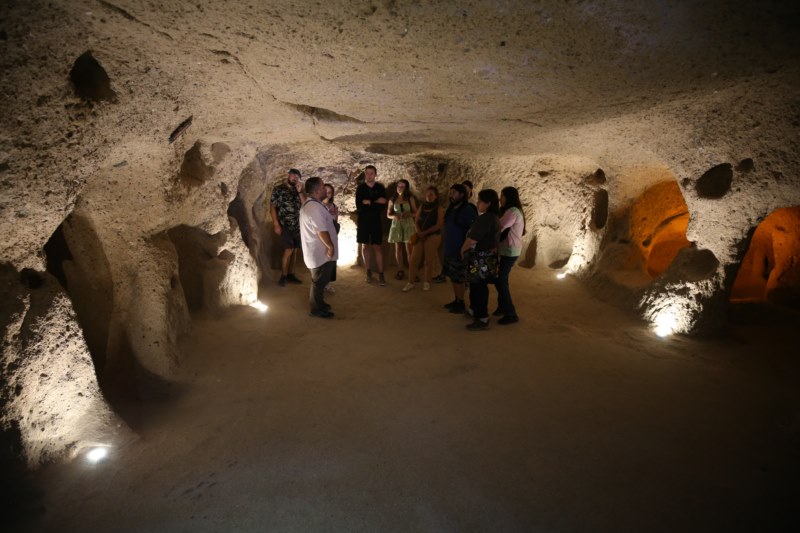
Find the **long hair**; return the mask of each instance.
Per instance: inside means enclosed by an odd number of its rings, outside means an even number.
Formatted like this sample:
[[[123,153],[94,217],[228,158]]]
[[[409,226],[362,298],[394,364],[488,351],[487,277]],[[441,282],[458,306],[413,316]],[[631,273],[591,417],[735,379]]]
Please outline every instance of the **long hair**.
[[[499,215],[500,210],[499,205],[499,199],[498,195],[496,191],[492,189],[482,189],[478,194],[478,199],[490,205],[486,209],[486,213],[491,213],[495,215]]]
[[[410,203],[412,195],[411,196],[410,184],[408,180],[404,179],[400,179],[397,183],[404,183],[405,185],[404,199]],[[396,187],[395,187],[394,191],[390,199],[391,201],[396,202],[399,198],[399,194]]]
[[[504,214],[506,210],[512,207],[516,207],[522,215],[523,219],[523,230],[522,234],[526,235],[526,221],[518,190],[512,186],[507,186],[501,190],[501,195],[505,197],[505,204],[502,208],[500,214]]]
[[[330,204],[335,205],[335,200],[334,202],[335,194],[335,189],[332,184],[326,183],[325,182],[324,186],[326,190],[329,189],[331,190],[330,203]],[[327,199],[327,195],[326,193],[326,197],[323,198],[323,203],[326,203]]]
[[[433,203],[438,205],[440,200],[438,188],[436,186],[432,185],[426,188],[426,193],[429,191],[433,191],[434,194],[436,198]]]

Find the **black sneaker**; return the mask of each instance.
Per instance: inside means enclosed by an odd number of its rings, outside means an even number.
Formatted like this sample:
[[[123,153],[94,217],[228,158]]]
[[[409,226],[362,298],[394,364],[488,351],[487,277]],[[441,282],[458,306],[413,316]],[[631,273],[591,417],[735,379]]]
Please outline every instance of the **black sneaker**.
[[[443,283],[445,283],[446,279],[447,278],[443,275],[439,275],[432,278],[432,280],[433,282],[438,284]]]
[[[310,311],[309,316],[313,317],[329,319],[334,317],[334,313],[331,311],[327,309],[324,309],[320,310]]]
[[[502,317],[502,318],[498,320],[498,324],[505,325],[507,325],[515,323],[519,321],[519,318],[515,315],[506,315]]]
[[[384,273],[380,272],[382,273],[379,273],[379,283],[378,281],[379,286],[385,286],[386,284]]]
[[[496,317],[504,316],[506,314],[499,308],[498,308],[491,314]]]
[[[281,287],[285,287],[286,283],[286,276],[284,276],[282,275],[279,280],[278,283]]]
[[[489,321],[485,322],[479,319],[475,319],[474,321],[466,326],[466,329],[472,331],[477,331],[484,330],[488,329],[488,322]]]
[[[301,284],[302,282],[301,280],[297,278],[294,274],[288,274],[286,277],[286,281],[287,281],[294,284]]]
[[[455,300],[455,298],[453,301],[443,305],[444,309],[448,309],[455,305],[459,304],[459,300]]]
[[[449,312],[455,314],[464,314],[466,310],[466,307],[463,301],[456,303],[452,306],[448,308]]]
[[[365,283],[372,283],[373,280],[372,271],[368,269],[366,273]]]

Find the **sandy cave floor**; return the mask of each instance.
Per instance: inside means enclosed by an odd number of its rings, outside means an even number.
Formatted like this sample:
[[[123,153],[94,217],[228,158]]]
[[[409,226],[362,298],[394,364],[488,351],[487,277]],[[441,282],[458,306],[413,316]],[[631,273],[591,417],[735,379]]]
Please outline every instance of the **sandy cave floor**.
[[[185,360],[173,399],[145,406],[137,429],[142,437],[94,468],[78,460],[66,466],[45,468],[39,475],[46,510],[34,523],[33,531],[742,531],[787,530],[800,523],[795,487],[800,471],[800,441],[798,375],[793,332],[784,328],[751,327],[714,341],[655,337],[641,321],[592,297],[576,279],[557,281],[549,269],[513,270],[512,286],[522,322],[481,332],[466,332],[466,317],[447,314],[440,306],[451,299],[450,285],[434,285],[430,292],[400,293],[403,282],[391,279],[387,288],[364,284],[362,269],[339,268],[338,292],[328,298],[337,316],[331,322],[307,317],[308,274],[302,271],[303,286],[265,286],[261,297],[271,308],[265,316],[250,308],[234,308],[219,320],[195,318],[195,335],[183,342]]]

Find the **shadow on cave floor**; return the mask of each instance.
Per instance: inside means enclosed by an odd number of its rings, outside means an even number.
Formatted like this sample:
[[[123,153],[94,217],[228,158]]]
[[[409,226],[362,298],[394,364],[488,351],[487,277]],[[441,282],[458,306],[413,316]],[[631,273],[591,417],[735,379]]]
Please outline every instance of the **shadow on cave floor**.
[[[795,530],[800,518],[792,493],[800,468],[799,370],[794,329],[775,329],[769,339],[752,327],[722,339],[657,338],[641,321],[593,297],[576,279],[557,281],[548,269],[514,269],[511,286],[522,322],[505,328],[493,323],[489,331],[466,332],[467,318],[446,313],[441,306],[452,298],[448,284],[402,294],[402,283],[390,278],[387,288],[364,284],[361,269],[340,268],[336,294],[327,297],[337,315],[330,322],[307,317],[308,274],[301,270],[302,286],[264,286],[260,298],[271,307],[265,315],[247,307],[233,308],[219,320],[195,318],[194,336],[183,342],[184,363],[177,381],[184,392],[167,405],[151,405],[140,429],[141,438],[96,467],[78,463],[45,469],[38,478],[46,492],[47,511],[32,531],[479,531],[766,531]]]

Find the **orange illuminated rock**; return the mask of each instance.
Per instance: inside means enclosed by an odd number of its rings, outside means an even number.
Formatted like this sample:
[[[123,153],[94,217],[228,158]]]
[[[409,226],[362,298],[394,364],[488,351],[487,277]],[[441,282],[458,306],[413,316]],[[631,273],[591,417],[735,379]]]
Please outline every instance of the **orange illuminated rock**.
[[[776,209],[759,224],[753,236],[747,252],[741,264],[731,295],[731,300],[767,300],[780,303],[796,302],[800,297],[800,206]]]

